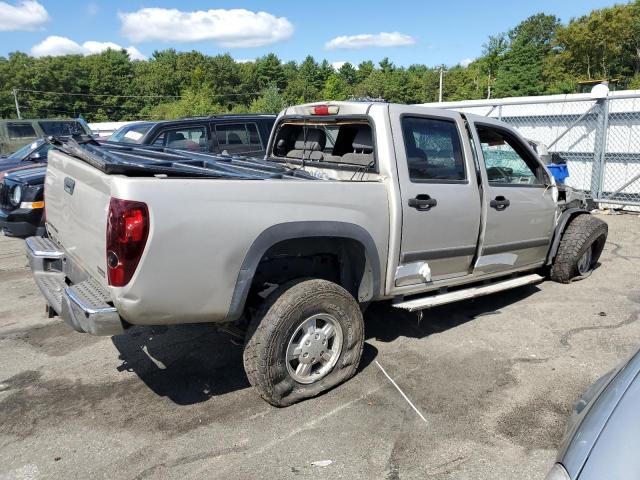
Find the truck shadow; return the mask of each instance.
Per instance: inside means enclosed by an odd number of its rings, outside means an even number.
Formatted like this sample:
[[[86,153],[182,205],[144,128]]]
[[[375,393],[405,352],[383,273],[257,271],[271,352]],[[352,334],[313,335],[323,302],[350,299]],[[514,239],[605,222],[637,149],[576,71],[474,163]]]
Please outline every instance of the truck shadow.
[[[119,357],[122,363],[117,370],[133,372],[158,396],[166,397],[178,405],[190,405],[204,402],[213,397],[248,388],[250,385],[244,372],[242,360],[242,346],[232,342],[229,336],[216,330],[212,324],[192,324],[175,326],[133,327],[124,334],[112,337],[112,342],[119,352]],[[365,313],[366,338],[384,342],[391,342],[400,337],[423,338],[455,327],[482,316],[498,313],[505,306],[521,300],[539,290],[534,286],[527,286],[518,289],[432,309],[425,312],[424,317],[419,324],[417,315],[393,308],[388,302],[374,304]],[[366,341],[359,369],[363,370],[376,358],[378,351],[370,342]]]
[[[533,284],[469,300],[460,301],[423,311],[422,320],[417,314],[394,308],[390,302],[374,304],[366,311],[365,319],[366,327],[366,338],[386,342],[391,342],[400,337],[422,338],[451,329],[482,316],[499,314],[501,308],[520,301],[539,291],[538,287]]]
[[[122,363],[117,370],[133,372],[156,394],[167,398],[180,405],[189,405],[203,402],[215,396],[250,387],[243,369],[242,358],[242,347],[231,342],[230,337],[217,331],[211,324],[194,324],[188,325],[145,327],[133,327],[124,334],[112,337],[112,342],[119,352]]]

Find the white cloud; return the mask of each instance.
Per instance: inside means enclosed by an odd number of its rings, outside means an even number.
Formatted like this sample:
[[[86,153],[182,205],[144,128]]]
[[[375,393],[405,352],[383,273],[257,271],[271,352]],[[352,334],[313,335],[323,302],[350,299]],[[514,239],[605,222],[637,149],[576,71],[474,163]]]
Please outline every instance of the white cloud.
[[[334,70],[338,70],[346,63],[348,63],[345,61],[335,61],[337,62],[332,62],[332,64],[331,64],[334,69]]]
[[[195,42],[211,40],[226,48],[245,47],[257,47],[271,44],[288,39],[293,34],[293,26],[286,17],[278,17],[265,12],[255,12],[244,9],[216,9],[193,11],[183,11],[176,9],[154,8],[143,8],[134,12],[119,14],[122,25],[121,34],[134,42],[156,41]]]
[[[234,59],[235,62],[238,63],[242,64],[245,63],[254,63],[255,61],[255,59]]]
[[[409,46],[416,43],[416,39],[411,36],[397,32],[382,32],[377,34],[364,34],[344,36],[339,36],[332,39],[325,44],[325,49],[358,49],[370,47],[386,47]]]
[[[17,4],[11,4],[0,0],[0,31],[34,30],[41,26],[50,20],[47,10],[37,0],[24,0]]]
[[[31,50],[31,54],[36,57],[47,56],[56,56],[72,54],[90,55],[100,53],[108,49],[116,50],[120,50],[124,47],[112,42],[85,41],[82,45],[68,38],[59,36],[49,36],[42,42],[33,46]],[[143,60],[147,58],[136,48],[131,46],[124,49],[129,53],[130,58],[134,60]]]
[[[49,36],[42,42],[33,46],[31,50],[31,54],[36,57],[47,56],[55,56],[73,54],[80,54],[84,53],[81,45],[65,37],[57,36]]]
[[[470,58],[466,58],[462,60],[458,63],[463,67],[467,67],[476,59]]]

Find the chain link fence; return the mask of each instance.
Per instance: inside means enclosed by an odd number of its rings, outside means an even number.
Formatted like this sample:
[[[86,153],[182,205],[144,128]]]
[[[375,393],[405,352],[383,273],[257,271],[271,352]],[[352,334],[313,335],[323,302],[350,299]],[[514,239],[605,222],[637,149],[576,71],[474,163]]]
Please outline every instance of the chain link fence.
[[[628,92],[611,92],[603,98],[592,98],[590,94],[582,94],[472,101],[468,102],[449,102],[441,104],[427,104],[432,107],[437,106],[494,118],[507,122],[526,138],[546,147],[551,155],[554,163],[566,163],[570,174],[565,183],[575,189],[583,191],[590,198],[604,206],[640,206],[640,91]]]

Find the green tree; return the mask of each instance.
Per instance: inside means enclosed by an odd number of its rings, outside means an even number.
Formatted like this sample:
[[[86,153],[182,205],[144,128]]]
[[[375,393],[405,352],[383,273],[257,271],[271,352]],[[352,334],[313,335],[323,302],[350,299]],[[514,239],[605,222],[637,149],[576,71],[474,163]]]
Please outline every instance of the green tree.
[[[547,57],[551,51],[554,37],[560,25],[560,21],[556,16],[539,13],[528,18],[507,33],[508,47],[503,56],[499,61],[495,84],[496,96],[510,96],[535,95],[544,93],[546,88],[545,67]]]
[[[322,94],[322,98],[326,100],[346,100],[351,96],[352,92],[351,88],[345,80],[339,75],[334,73],[326,80]]]
[[[278,113],[288,106],[283,95],[279,93],[278,88],[274,85],[272,85],[263,90],[261,96],[252,101],[249,108],[249,111],[257,113]]]
[[[342,80],[350,86],[356,85],[357,79],[357,71],[351,63],[347,62],[338,69],[338,74]]]

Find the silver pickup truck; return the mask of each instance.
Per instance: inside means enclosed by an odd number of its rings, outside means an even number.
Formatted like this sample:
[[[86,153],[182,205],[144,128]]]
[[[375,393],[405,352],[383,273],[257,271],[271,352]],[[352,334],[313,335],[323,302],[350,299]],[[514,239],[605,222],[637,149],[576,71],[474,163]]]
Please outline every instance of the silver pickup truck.
[[[277,117],[264,160],[129,148],[112,148],[70,140],[50,153],[46,182],[46,216],[49,238],[32,237],[27,240],[27,252],[35,278],[53,314],[58,314],[77,331],[100,335],[118,335],[132,325],[162,325],[202,322],[230,325],[245,333],[244,365],[249,380],[263,398],[274,405],[285,406],[320,393],[351,377],[358,367],[364,342],[363,310],[371,301],[390,300],[395,307],[414,311],[540,281],[547,277],[563,283],[588,274],[599,258],[607,236],[607,225],[584,210],[581,199],[557,184],[526,141],[505,124],[487,118],[422,107],[370,102],[332,102],[289,107]]]

